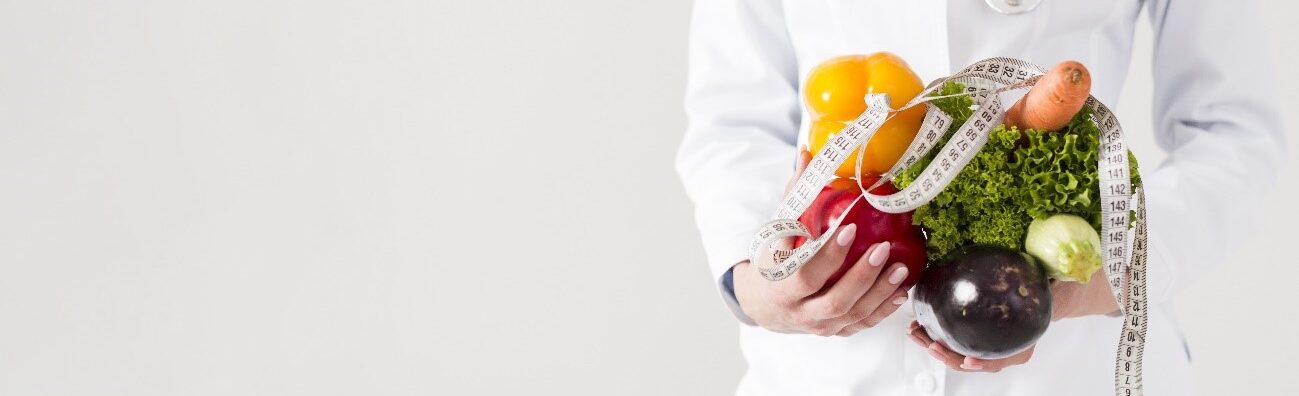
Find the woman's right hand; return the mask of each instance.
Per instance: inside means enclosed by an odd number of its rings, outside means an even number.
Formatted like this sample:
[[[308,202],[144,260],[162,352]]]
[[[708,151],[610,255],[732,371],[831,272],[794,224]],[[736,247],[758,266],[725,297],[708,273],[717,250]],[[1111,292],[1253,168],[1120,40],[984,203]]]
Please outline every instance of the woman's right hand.
[[[760,326],[773,331],[788,333],[807,333],[825,336],[848,336],[877,324],[893,312],[907,300],[907,292],[898,285],[906,278],[907,269],[904,264],[896,263],[890,266],[887,272],[881,272],[888,257],[888,242],[876,244],[838,280],[831,285],[826,282],[841,266],[855,231],[855,225],[840,227],[839,234],[796,273],[780,281],[769,281],[762,277],[747,260],[734,267],[733,273],[736,298],[745,314]]]
[[[744,313],[762,327],[776,332],[848,336],[877,324],[907,300],[907,290],[898,287],[907,276],[908,270],[904,264],[895,263],[884,270],[889,254],[889,242],[874,244],[856,263],[844,263],[846,255],[856,235],[856,225],[849,224],[839,228],[834,236],[804,266],[788,277],[779,281],[770,281],[762,277],[749,261],[742,262],[733,268],[734,288],[737,300]],[[804,150],[800,155],[797,171],[786,190],[790,188],[801,174],[811,156]],[[828,280],[845,265],[852,265],[841,278],[832,283]],[[771,262],[761,263],[765,267],[774,266]]]

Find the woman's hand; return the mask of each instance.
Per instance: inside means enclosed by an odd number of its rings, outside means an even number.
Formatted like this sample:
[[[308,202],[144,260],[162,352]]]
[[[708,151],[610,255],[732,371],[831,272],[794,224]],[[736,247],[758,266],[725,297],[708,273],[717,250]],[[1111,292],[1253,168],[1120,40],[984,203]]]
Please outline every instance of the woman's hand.
[[[906,289],[899,289],[899,284],[906,278],[908,271],[904,264],[896,263],[886,268],[884,264],[888,258],[889,242],[874,244],[840,279],[831,284],[826,283],[832,275],[839,270],[856,233],[855,224],[840,227],[832,242],[826,245],[806,264],[791,276],[779,281],[767,281],[746,261],[735,266],[733,272],[736,297],[742,310],[759,325],[773,331],[788,333],[809,333],[824,336],[848,336],[877,324],[894,311],[907,300]]]
[[[1102,270],[1098,270],[1090,282],[1083,284],[1075,282],[1052,282],[1052,320],[1057,321],[1062,319],[1085,316],[1111,314],[1119,309],[1111,294],[1109,285]],[[908,331],[911,339],[920,346],[927,349],[931,356],[943,362],[950,368],[954,370],[972,372],[997,372],[1004,368],[1028,362],[1032,356],[1035,346],[1015,355],[1003,359],[987,360],[964,356],[952,351],[943,344],[930,338],[919,323],[913,321]]]
[[[806,264],[786,279],[775,281],[764,280],[748,260],[733,267],[735,294],[741,308],[747,316],[763,327],[777,332],[848,336],[877,324],[907,300],[906,290],[898,287],[907,276],[908,270],[904,264],[885,265],[889,255],[889,242],[874,244],[856,263],[845,263],[845,257],[856,235],[856,225],[848,224],[837,229],[829,242]],[[805,169],[812,156],[805,150],[801,150],[795,174],[786,188],[787,193]],[[830,283],[830,278],[844,266],[850,266],[840,279]],[[768,267],[774,263],[760,263]]]
[[[911,340],[927,350],[932,357],[942,362],[951,370],[970,372],[989,372],[994,373],[1008,367],[1025,363],[1030,359],[1034,351],[1035,346],[1017,354],[1003,359],[987,360],[964,356],[949,349],[943,343],[932,340],[918,322],[913,321],[908,330]]]

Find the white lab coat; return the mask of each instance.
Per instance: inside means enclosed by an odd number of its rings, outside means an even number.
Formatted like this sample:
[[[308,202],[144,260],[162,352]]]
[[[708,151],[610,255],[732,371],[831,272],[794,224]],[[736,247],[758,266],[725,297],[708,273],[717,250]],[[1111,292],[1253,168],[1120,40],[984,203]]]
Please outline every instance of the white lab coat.
[[[1230,257],[1230,250],[1260,216],[1255,197],[1230,195],[1270,185],[1283,153],[1279,113],[1271,90],[1271,74],[1255,1],[1233,0],[1047,0],[1027,14],[1009,16],[996,13],[980,0],[697,0],[691,24],[689,78],[685,105],[690,123],[677,159],[677,169],[696,208],[695,213],[714,280],[743,259],[754,232],[773,212],[792,169],[796,143],[808,127],[798,89],[811,67],[832,56],[888,51],[901,55],[925,81],[945,76],[969,63],[992,56],[1016,57],[1047,67],[1065,59],[1077,59],[1092,69],[1094,96],[1115,106],[1129,62],[1133,31],[1142,7],[1147,7],[1155,33],[1153,126],[1125,125],[1127,134],[1154,133],[1159,146],[1171,154],[1164,164],[1142,163],[1149,204],[1151,315],[1144,369],[1148,395],[1191,395],[1190,355],[1168,302],[1177,290]],[[722,296],[740,321],[740,342],[749,367],[737,390],[742,395],[1112,395],[1112,375],[1120,318],[1094,317],[1054,322],[1042,338],[1031,361],[995,374],[950,371],[906,338],[904,328],[915,317],[908,304],[878,326],[848,338],[777,334],[752,325],[725,290]]]

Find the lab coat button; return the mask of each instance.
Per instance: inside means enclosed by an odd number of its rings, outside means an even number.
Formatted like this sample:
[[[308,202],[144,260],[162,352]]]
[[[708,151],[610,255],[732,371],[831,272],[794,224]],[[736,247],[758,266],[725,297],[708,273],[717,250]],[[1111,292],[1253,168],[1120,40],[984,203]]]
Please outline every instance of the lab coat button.
[[[928,393],[933,391],[935,387],[935,382],[934,377],[926,373],[922,373],[915,376],[914,381],[914,385],[920,392]]]

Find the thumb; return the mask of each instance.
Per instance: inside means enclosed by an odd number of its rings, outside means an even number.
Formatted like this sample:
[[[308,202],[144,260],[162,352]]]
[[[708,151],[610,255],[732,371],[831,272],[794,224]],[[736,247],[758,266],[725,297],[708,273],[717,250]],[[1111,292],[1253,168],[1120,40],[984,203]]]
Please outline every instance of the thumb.
[[[796,173],[801,175],[801,173],[805,170],[807,166],[810,162],[812,156],[807,146],[805,145],[799,147],[798,157],[796,165]]]
[[[802,176],[811,160],[811,154],[806,146],[801,146],[799,149],[795,165],[795,171],[793,177],[788,181],[784,191],[787,195],[796,184],[797,180]]]

